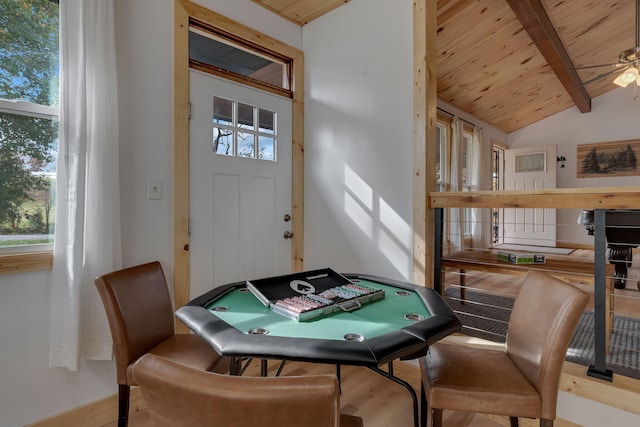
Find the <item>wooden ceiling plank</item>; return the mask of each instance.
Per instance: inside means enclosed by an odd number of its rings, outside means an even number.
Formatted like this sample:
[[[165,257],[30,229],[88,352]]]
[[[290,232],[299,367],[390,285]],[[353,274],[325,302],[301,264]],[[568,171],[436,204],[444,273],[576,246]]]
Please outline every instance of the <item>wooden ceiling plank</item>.
[[[282,10],[282,13],[288,16],[293,17],[302,25],[304,25],[337,8],[349,2],[351,0],[334,0],[318,2],[314,0],[309,1],[296,1]]]
[[[253,0],[254,2],[259,4],[272,10],[280,12],[285,8],[296,2],[296,0]]]
[[[564,46],[550,20],[540,0],[506,0],[509,5],[522,24],[525,29],[571,97],[577,107],[583,113],[591,111],[591,99],[585,89]]]
[[[508,133],[574,105],[569,96],[525,31],[520,22],[503,0],[483,0],[477,1],[451,0],[443,11],[439,9],[438,60],[438,96],[444,101]],[[454,19],[443,19],[442,15],[452,10],[456,10]],[[539,103],[536,98],[544,100]],[[550,98],[554,102],[546,102]]]
[[[447,6],[446,2],[438,2],[437,26],[440,26],[445,24],[451,19],[456,17],[461,10],[466,8],[473,0],[457,0],[456,2]]]
[[[251,0],[254,2],[283,17],[301,26],[302,26],[350,1],[351,0],[330,0],[319,2],[316,0]]]
[[[570,54],[573,63],[577,68],[605,64],[617,63],[619,53],[633,46],[634,22],[633,18],[634,10],[634,5],[632,1],[602,0],[595,2],[590,2],[588,7],[584,7],[580,0],[565,1],[543,0],[543,4],[558,34]],[[605,78],[586,85],[585,88],[593,99],[617,87],[611,83],[615,76]],[[608,70],[613,69],[606,67],[580,69],[576,70],[584,83]]]
[[[293,17],[286,14],[281,11],[286,7],[290,5],[291,3],[295,3],[296,0],[277,0],[273,1],[269,0],[251,0],[255,3],[276,14],[300,26],[304,26],[301,22]]]

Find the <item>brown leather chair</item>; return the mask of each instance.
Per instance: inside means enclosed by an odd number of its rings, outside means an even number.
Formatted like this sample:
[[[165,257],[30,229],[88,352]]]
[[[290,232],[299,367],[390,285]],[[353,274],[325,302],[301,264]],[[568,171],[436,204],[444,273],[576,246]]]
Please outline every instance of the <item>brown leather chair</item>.
[[[266,426],[289,427],[354,427],[363,426],[362,418],[340,414],[340,394],[337,377],[333,375],[321,375],[269,377],[243,377],[206,372],[181,365],[165,358],[149,354],[142,357],[135,363],[133,371],[135,379],[141,388],[153,427],[243,427]]]
[[[422,420],[433,419],[433,427],[441,427],[443,409],[509,416],[512,427],[518,427],[518,417],[540,419],[540,426],[551,427],[556,417],[556,407],[559,383],[562,367],[571,337],[589,298],[586,293],[563,281],[540,272],[529,271],[523,280],[521,289],[515,301],[508,327],[506,351],[490,350],[437,342],[420,361],[423,385],[427,400],[427,407]]]
[[[145,353],[157,354],[197,369],[224,372],[228,370],[229,364],[228,358],[219,356],[212,347],[199,337],[191,334],[175,334],[174,325],[174,313],[165,277],[160,263],[156,261],[106,274],[96,279],[95,284],[102,300],[108,319],[113,340],[119,391],[118,427],[127,427],[128,421],[130,386],[138,385],[132,375],[133,364]]]

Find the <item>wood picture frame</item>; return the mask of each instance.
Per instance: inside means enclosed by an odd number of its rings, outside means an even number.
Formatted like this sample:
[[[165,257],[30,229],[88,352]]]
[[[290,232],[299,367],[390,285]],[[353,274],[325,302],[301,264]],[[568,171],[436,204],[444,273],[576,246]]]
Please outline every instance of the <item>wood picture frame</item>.
[[[640,168],[638,164],[638,158],[640,155],[640,139],[617,141],[577,145],[577,161],[576,168],[577,178],[609,177],[632,176],[640,175]]]

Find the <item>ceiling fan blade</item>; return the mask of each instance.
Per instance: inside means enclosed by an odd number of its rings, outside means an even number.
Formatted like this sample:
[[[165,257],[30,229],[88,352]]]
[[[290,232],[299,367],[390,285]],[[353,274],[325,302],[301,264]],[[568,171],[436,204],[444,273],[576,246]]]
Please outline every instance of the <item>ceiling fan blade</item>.
[[[605,67],[614,67],[618,68],[623,66],[627,66],[628,64],[617,62],[619,63],[604,64],[594,65],[579,67],[571,68],[574,70],[580,70],[596,68]]]
[[[624,68],[611,70],[605,73],[603,73],[597,76],[582,83],[580,86],[585,86],[589,84],[602,79],[616,72],[622,72],[631,67],[630,63],[629,65],[624,66]]]

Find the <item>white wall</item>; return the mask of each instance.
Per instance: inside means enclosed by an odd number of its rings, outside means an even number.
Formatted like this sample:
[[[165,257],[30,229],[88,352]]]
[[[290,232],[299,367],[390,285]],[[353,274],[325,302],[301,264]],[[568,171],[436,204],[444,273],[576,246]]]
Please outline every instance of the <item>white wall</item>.
[[[94,400],[115,392],[115,368],[113,363],[109,362],[82,361],[78,372],[74,373],[62,368],[48,369],[49,295],[49,272],[37,272],[0,276],[0,382],[0,427],[17,427]]]
[[[305,26],[303,30],[306,69],[305,128],[305,268],[330,267],[343,272],[360,272],[410,280],[412,269],[412,122],[412,1],[353,0],[339,9]]]
[[[155,259],[161,260],[169,280],[172,276],[172,155],[173,133],[172,123],[173,59],[173,0],[116,0],[117,48],[120,112],[122,236],[124,264],[131,265]],[[49,297],[49,272],[0,275],[0,421],[1,427],[19,427],[74,408],[116,393],[115,366],[111,361],[82,361],[77,372],[70,372],[63,368],[48,369]],[[249,0],[208,0],[199,3],[300,49],[302,45],[302,31],[298,26],[272,15]],[[162,179],[164,186],[164,200],[146,200],[147,181],[152,178]]]
[[[632,87],[616,89],[592,100],[592,111],[588,113],[580,113],[577,107],[573,107],[510,134],[507,141],[510,148],[516,148],[552,145],[557,145],[557,155],[566,157],[565,169],[557,166],[557,188],[640,186],[640,177],[577,178],[577,145],[613,141],[636,139],[640,138],[640,100],[634,102]],[[580,210],[561,209],[557,214],[558,229],[557,234],[559,241],[593,244],[593,237],[587,236],[583,227],[575,225]]]

